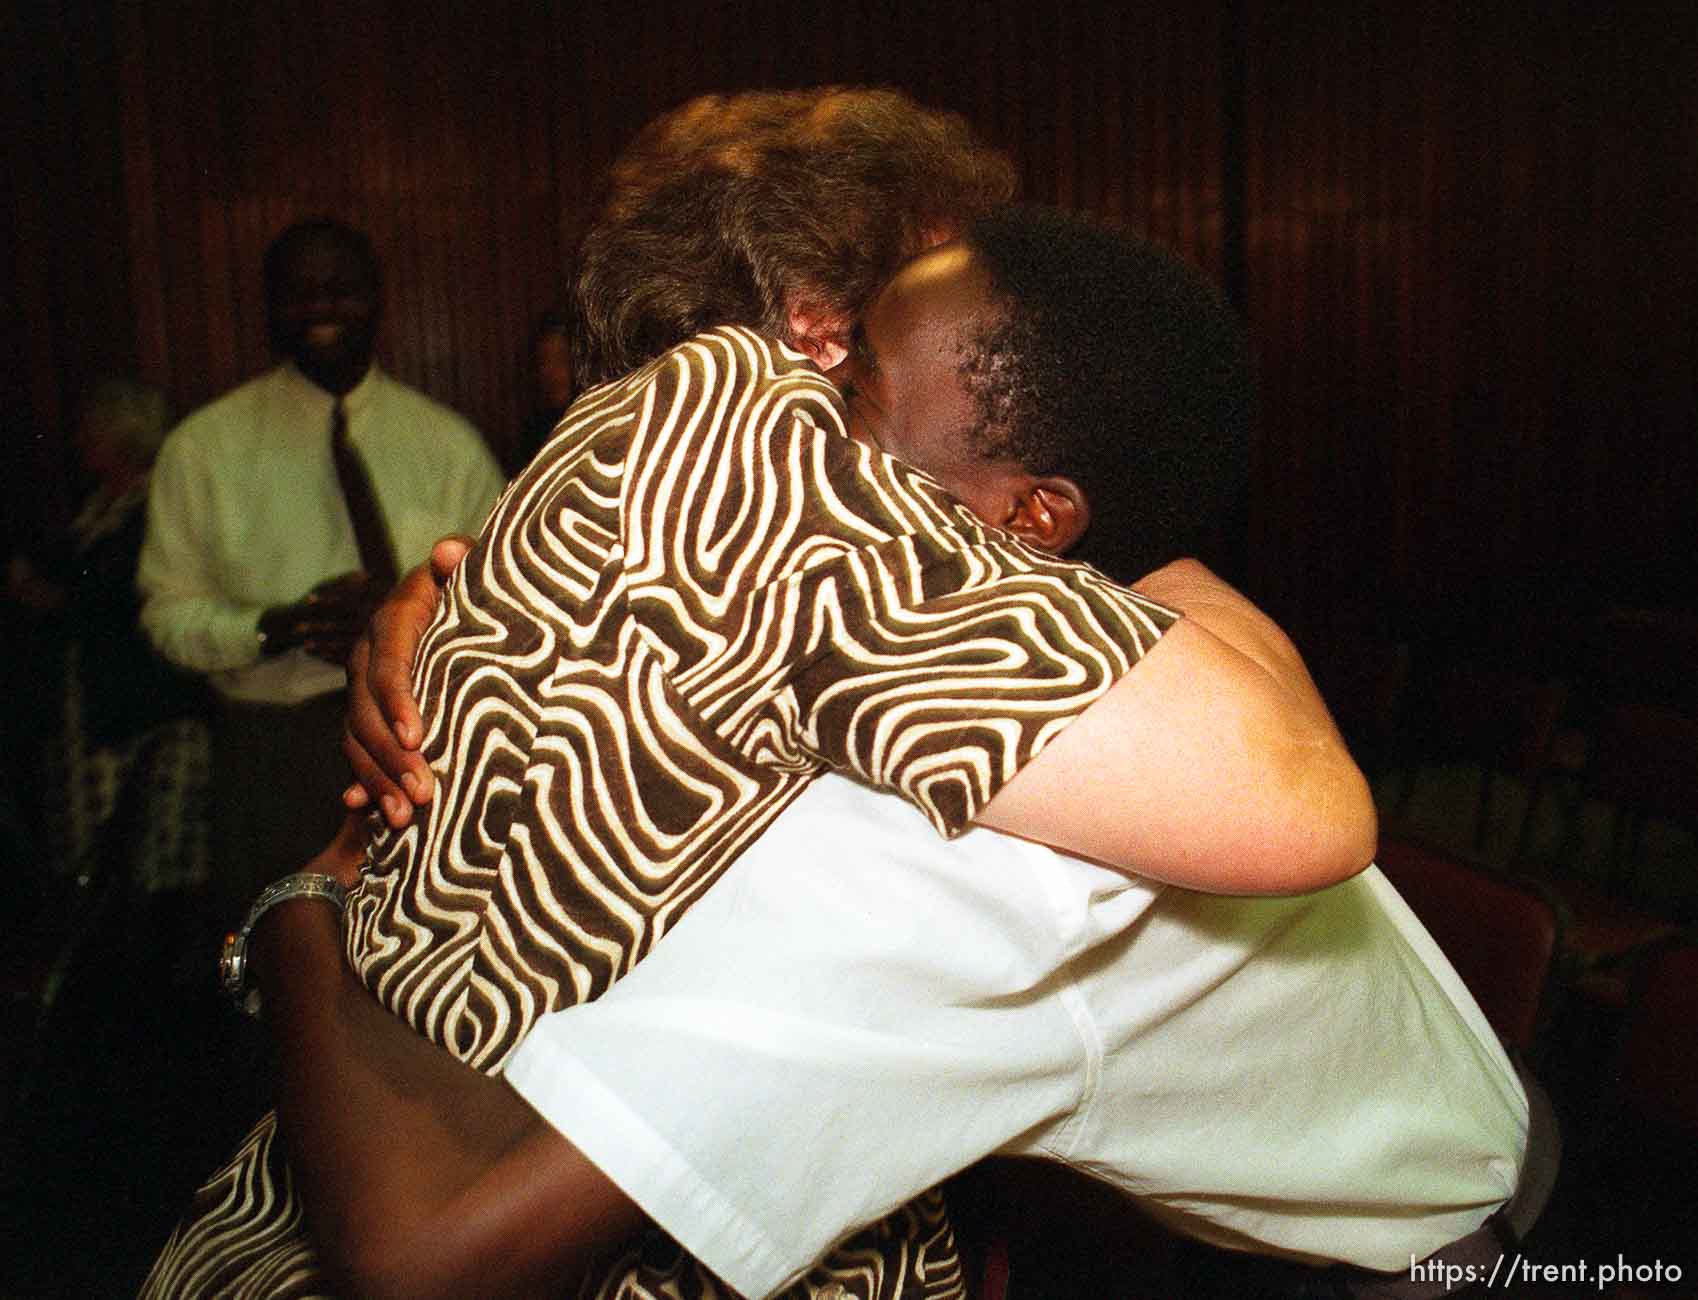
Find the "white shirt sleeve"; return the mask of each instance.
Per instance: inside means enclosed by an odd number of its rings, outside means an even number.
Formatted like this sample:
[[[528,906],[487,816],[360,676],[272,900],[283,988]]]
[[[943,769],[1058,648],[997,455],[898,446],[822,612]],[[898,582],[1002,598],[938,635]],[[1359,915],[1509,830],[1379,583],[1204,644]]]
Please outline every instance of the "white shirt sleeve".
[[[1118,1186],[1175,1229],[1224,1245],[1394,1270],[1469,1233],[1515,1189],[1527,1130],[1525,1094],[1484,1019],[1438,949],[1375,868],[1317,895],[1239,900],[1159,887],[982,829],[944,844],[911,806],[837,777],[823,777],[795,802],[633,971],[598,1001],[541,1019],[505,1071],[514,1087],[684,1246],[739,1291],[761,1297],[787,1284],[833,1243],[989,1152],[1066,1160]]]
[[[181,667],[204,673],[248,666],[259,658],[257,624],[264,607],[233,602],[222,595],[212,570],[213,544],[205,532],[219,525],[212,496],[212,468],[201,458],[199,445],[190,438],[175,435],[167,439],[150,477],[147,530],[140,556],[137,581],[144,598],[140,619],[144,630],[163,656]]]
[[[739,1291],[757,1297],[782,1288],[849,1231],[883,1216],[978,1158],[1072,1112],[1095,1075],[1095,1035],[1083,1004],[1063,989],[1066,961],[1146,908],[1153,888],[982,829],[945,844],[915,808],[841,778],[819,779],[753,846],[637,968],[600,1000],[544,1018],[521,1045],[505,1072],[514,1087],[697,1257]],[[1063,890],[1046,883],[1045,871],[1064,861],[1082,877]]]

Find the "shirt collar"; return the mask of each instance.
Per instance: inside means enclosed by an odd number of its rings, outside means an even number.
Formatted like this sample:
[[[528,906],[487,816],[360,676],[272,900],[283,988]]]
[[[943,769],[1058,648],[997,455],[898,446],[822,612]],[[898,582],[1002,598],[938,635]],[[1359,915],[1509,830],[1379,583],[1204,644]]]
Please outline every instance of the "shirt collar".
[[[322,408],[324,419],[328,421],[335,398],[304,375],[293,361],[286,361],[282,367],[283,373],[297,400],[311,408]],[[351,420],[370,403],[381,381],[382,373],[374,361],[359,382],[341,399]]]

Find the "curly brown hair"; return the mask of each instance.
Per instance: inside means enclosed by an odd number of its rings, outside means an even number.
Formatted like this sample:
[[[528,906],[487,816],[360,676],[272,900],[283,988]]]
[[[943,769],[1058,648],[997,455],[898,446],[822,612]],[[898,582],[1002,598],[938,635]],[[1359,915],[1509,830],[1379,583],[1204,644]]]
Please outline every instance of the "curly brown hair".
[[[609,170],[598,213],[579,250],[572,300],[574,367],[582,382],[596,383],[617,377],[709,326],[742,323],[786,338],[791,312],[851,322],[900,263],[930,242],[1012,198],[1014,172],[1005,155],[981,142],[958,114],[924,109],[899,90],[822,87],[700,96],[648,124]]]

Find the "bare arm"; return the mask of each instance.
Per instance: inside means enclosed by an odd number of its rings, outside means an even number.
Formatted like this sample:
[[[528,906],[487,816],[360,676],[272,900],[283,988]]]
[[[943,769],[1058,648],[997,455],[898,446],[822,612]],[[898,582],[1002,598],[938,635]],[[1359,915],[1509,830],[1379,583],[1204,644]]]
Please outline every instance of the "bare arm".
[[[254,968],[281,1063],[279,1116],[315,1240],[327,1269],[356,1295],[380,1297],[559,1295],[597,1252],[619,1243],[647,1222],[641,1211],[501,1080],[482,1075],[419,1036],[373,1000],[343,961],[337,913],[317,900],[300,900],[274,908],[254,934]],[[351,841],[344,836],[311,869],[349,874]]]
[[[1137,667],[1061,733],[984,807],[976,821],[1141,874],[1213,893],[1300,893],[1335,883],[1366,867],[1376,847],[1377,823],[1368,784],[1351,758],[1295,647],[1271,619],[1201,564],[1183,559],[1136,583],[1138,590],[1187,614]],[[421,567],[404,580],[352,660],[348,753],[365,788],[378,794],[391,825],[401,826],[429,796],[428,769],[399,742],[422,734],[409,678],[413,652],[436,606],[445,570],[433,577]],[[436,559],[457,561],[463,550],[439,545]],[[415,789],[404,794],[396,780],[413,780]]]
[[[1295,647],[1266,615],[1196,561],[1179,561],[1134,584],[1141,591],[1186,613],[1137,667],[1060,734],[982,809],[978,822],[1190,888],[1229,893],[1290,893],[1325,887],[1362,870],[1374,852],[1378,826],[1368,785],[1349,754]]]

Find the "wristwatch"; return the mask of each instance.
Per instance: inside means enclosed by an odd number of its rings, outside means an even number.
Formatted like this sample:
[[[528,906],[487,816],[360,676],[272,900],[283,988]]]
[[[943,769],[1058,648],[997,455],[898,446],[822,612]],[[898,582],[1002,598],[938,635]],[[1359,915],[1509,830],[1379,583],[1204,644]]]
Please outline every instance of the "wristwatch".
[[[298,872],[283,877],[269,885],[260,893],[249,910],[240,929],[225,936],[219,961],[219,980],[222,988],[239,1010],[256,1017],[260,1014],[260,997],[258,989],[247,989],[247,952],[249,937],[261,918],[276,905],[298,898],[322,898],[341,911],[345,905],[346,888],[331,875],[312,872]]]

